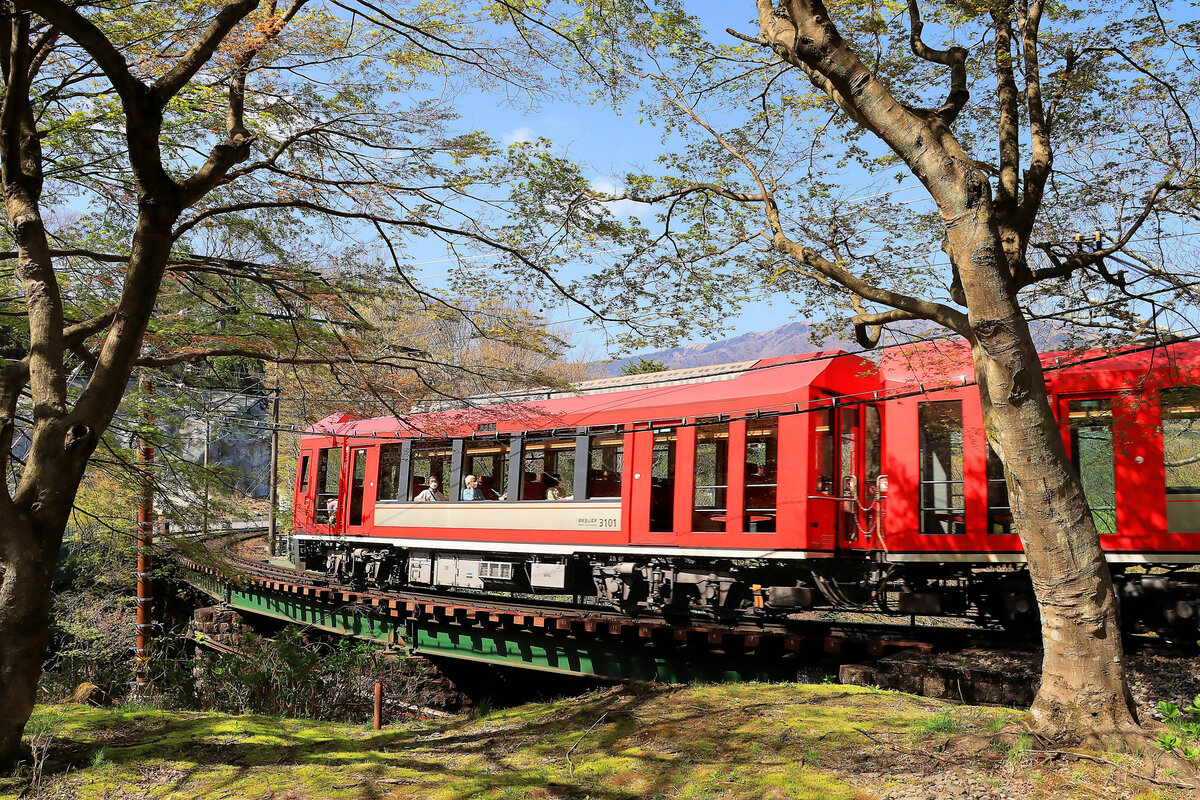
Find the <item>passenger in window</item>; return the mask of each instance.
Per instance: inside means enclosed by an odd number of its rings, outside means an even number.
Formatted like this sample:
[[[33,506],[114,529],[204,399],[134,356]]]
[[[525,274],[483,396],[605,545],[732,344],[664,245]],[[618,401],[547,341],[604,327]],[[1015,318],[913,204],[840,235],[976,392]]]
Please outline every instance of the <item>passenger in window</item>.
[[[473,475],[467,475],[464,479],[464,487],[461,494],[462,501],[474,501],[484,499],[483,494],[479,486],[479,480]]]
[[[544,497],[545,488],[543,484],[542,474],[533,472],[525,472],[523,476],[523,481],[521,494],[518,499],[527,500],[536,500]]]
[[[589,477],[590,484],[589,495],[596,497],[612,497],[620,495],[620,486],[619,473],[605,469],[591,469]]]
[[[427,483],[427,488],[417,495],[414,499],[417,502],[444,501],[445,497],[440,490],[440,482],[437,476],[429,476]]]
[[[539,477],[540,482],[547,486],[545,493],[545,499],[550,500],[561,500],[567,498],[565,491],[561,488],[561,481],[558,476],[546,473],[542,473]]]
[[[479,499],[493,501],[504,499],[501,495],[496,492],[492,484],[492,479],[489,475],[476,478],[476,488],[479,493]]]

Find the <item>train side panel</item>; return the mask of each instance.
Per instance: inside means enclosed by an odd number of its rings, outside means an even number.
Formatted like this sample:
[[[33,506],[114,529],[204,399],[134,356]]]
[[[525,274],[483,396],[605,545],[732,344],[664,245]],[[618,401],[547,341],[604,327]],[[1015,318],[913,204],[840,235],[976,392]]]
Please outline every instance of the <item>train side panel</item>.
[[[880,506],[883,547],[891,561],[1020,562],[1022,549],[1004,499],[1006,486],[989,454],[978,397],[963,350],[946,349],[923,373],[920,364],[884,383],[860,357],[838,356],[825,368],[808,370],[809,382],[769,396],[773,405],[749,412],[753,399],[713,400],[653,409],[679,415],[671,420],[624,421],[620,499],[604,500],[415,503],[380,499],[381,438],[333,432],[303,438],[295,487],[295,527],[298,532],[331,537],[508,544],[658,548],[720,552],[745,551],[823,555],[873,549],[879,543],[860,539],[852,548],[840,539],[845,475],[833,470],[835,486],[822,473],[822,437],[832,436],[840,409],[874,403],[881,416],[881,472],[888,477],[888,491]],[[1075,366],[1048,356],[1048,384],[1068,454],[1109,460],[1082,466],[1104,548],[1117,560],[1170,562],[1173,554],[1185,561],[1200,552],[1200,478],[1191,481],[1185,465],[1167,469],[1165,461],[1186,462],[1188,458],[1164,452],[1163,425],[1175,432],[1200,416],[1200,409],[1175,400],[1170,420],[1161,413],[1165,394],[1200,382],[1200,346],[1173,346],[1168,357],[1142,354],[1085,359]],[[775,478],[768,478],[750,454],[752,438],[757,452],[773,448]],[[597,416],[582,413],[557,419],[583,433]],[[620,418],[620,405],[609,402],[604,423]],[[1106,490],[1095,477],[1108,469],[1112,475]],[[767,502],[768,486],[774,486],[773,506],[755,508]],[[771,424],[776,432],[774,445],[762,434]],[[952,429],[940,439],[933,422]]]

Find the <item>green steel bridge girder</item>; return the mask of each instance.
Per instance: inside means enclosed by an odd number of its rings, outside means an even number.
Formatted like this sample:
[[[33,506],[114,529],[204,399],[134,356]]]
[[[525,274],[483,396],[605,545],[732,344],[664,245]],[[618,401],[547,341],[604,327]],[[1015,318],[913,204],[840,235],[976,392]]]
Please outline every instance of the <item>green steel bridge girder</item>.
[[[359,606],[339,606],[263,589],[252,585],[240,587],[194,575],[189,580],[193,585],[229,606],[240,611],[312,627],[332,633],[349,636],[384,645],[399,644],[404,640],[403,622],[367,613]]]
[[[761,680],[766,681],[794,680],[805,668],[790,659],[725,655],[612,639],[568,637],[517,629],[467,627],[419,619],[399,620],[375,614],[356,606],[337,606],[249,585],[240,587],[195,574],[188,582],[239,611],[291,622],[384,645],[405,644],[413,654],[474,661],[503,666],[617,680],[639,680],[677,683]]]
[[[504,666],[619,680],[655,681],[668,683],[796,680],[798,671],[795,662],[784,659],[727,656],[708,653],[692,653],[664,650],[650,645],[611,640],[565,638],[519,630],[476,629],[424,621],[409,621],[408,640],[413,652],[424,655],[463,659]]]

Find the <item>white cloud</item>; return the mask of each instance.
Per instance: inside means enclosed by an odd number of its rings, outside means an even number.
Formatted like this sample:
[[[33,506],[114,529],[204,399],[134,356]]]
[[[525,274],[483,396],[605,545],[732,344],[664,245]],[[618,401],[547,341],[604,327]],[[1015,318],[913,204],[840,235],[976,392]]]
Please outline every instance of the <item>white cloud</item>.
[[[533,140],[536,135],[533,129],[528,127],[522,126],[508,133],[502,135],[501,140],[505,147],[518,143],[529,142]]]

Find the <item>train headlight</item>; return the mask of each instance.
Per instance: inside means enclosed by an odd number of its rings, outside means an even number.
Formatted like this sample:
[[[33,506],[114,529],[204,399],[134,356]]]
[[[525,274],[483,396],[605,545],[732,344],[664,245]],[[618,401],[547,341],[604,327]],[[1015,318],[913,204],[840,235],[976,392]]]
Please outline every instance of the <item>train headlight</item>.
[[[879,475],[876,480],[878,493],[880,495],[886,495],[888,488],[888,475]]]

